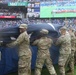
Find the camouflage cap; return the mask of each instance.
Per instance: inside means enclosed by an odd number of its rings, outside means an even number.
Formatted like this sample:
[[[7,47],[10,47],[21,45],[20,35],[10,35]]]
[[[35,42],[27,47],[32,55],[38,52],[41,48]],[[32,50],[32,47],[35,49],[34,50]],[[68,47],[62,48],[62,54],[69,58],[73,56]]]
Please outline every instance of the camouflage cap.
[[[68,29],[64,26],[65,27],[61,27],[60,30],[66,30]]]
[[[43,34],[48,34],[50,32],[46,29],[43,29],[39,32]]]
[[[76,30],[72,27],[69,27],[69,30],[75,31]]]
[[[21,28],[27,28],[27,24],[22,24],[18,27]]]

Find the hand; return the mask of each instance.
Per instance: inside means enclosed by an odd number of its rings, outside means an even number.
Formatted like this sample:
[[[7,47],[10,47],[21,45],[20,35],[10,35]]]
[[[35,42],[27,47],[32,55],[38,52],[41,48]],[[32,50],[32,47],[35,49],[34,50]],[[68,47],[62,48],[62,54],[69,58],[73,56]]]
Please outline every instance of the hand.
[[[7,45],[6,43],[6,47],[10,47],[11,49],[11,46],[9,42]]]
[[[31,36],[33,33],[33,32],[29,34],[29,38],[31,38]]]
[[[14,37],[10,37],[12,41],[15,41],[17,39]]]
[[[0,43],[3,43],[3,41],[0,41]]]
[[[3,43],[3,41],[0,41],[0,47]]]

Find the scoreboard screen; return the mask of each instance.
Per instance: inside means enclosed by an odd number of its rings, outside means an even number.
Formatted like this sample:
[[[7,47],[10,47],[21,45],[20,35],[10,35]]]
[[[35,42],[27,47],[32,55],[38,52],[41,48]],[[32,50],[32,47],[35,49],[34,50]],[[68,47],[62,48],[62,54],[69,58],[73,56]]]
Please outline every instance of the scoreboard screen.
[[[68,0],[70,1],[65,0],[67,1],[57,2],[53,1],[55,2],[41,2],[40,5],[40,17],[43,18],[49,18],[58,17],[56,18],[61,17],[76,17],[76,1],[71,0],[73,1]]]
[[[27,13],[28,11],[27,15],[28,13],[28,17],[36,17],[37,18],[38,17],[39,19],[40,15],[40,2],[29,2],[28,5]]]

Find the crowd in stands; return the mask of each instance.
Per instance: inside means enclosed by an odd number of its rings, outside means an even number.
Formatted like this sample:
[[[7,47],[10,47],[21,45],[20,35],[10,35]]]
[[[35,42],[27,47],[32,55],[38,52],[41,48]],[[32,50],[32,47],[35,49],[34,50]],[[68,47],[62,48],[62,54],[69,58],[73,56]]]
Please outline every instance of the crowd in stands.
[[[24,2],[29,0],[0,0],[0,3],[4,3],[13,2]]]
[[[43,23],[47,22],[45,23],[51,23],[60,25],[65,26],[63,25],[68,25],[68,27],[74,27],[72,28],[76,29],[76,19],[74,18],[70,18],[72,19],[39,19],[31,20],[33,19],[29,20],[30,25],[32,23],[41,23],[39,22]]]
[[[33,23],[50,23],[62,25],[68,25],[68,28],[70,26],[74,28],[75,30],[76,28],[76,19],[72,18],[70,19],[38,19],[32,20],[34,19],[28,20],[28,19],[14,20],[9,20],[11,21],[7,20],[0,20],[0,28],[9,27],[17,26],[21,24],[22,23],[32,24]]]
[[[43,1],[60,1],[61,2],[66,1],[70,2],[71,1],[76,1],[76,0],[0,0],[0,3],[4,3],[13,2],[21,2],[32,1],[38,1],[36,2],[40,1],[38,2]]]
[[[23,23],[27,23],[27,20],[25,19],[23,20],[0,20],[0,28],[12,27],[17,26]]]
[[[48,0],[45,0],[45,1],[43,0],[44,2],[41,3],[42,6],[73,6],[76,5],[76,0],[51,0],[50,2]],[[47,1],[47,2],[46,1]],[[45,2],[46,2],[46,3]]]
[[[21,11],[17,12],[18,11],[11,10],[11,13],[10,10],[4,9],[0,9],[0,16],[21,16],[22,15]]]

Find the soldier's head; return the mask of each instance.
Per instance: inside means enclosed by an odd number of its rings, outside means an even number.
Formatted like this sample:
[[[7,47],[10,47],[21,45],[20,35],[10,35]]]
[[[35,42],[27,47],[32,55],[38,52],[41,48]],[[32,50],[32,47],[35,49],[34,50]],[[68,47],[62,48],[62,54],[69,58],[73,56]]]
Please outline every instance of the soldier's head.
[[[46,29],[42,29],[40,32],[40,34],[43,36],[45,36],[50,32]]]
[[[71,33],[75,31],[74,30],[71,26],[68,30],[70,34]]]
[[[27,30],[27,26],[28,28],[27,24],[21,24],[19,27],[20,33],[22,33]]]
[[[66,32],[67,28],[65,27],[61,27],[60,30],[60,34],[66,34]]]

